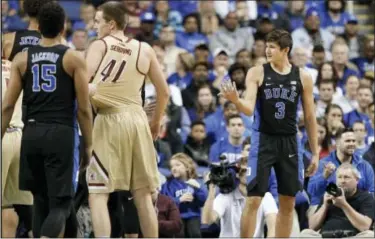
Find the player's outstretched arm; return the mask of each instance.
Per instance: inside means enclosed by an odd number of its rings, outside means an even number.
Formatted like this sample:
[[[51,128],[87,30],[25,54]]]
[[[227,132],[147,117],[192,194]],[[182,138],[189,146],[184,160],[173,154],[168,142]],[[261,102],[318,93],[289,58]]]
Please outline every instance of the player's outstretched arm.
[[[142,47],[144,47],[146,52],[149,54],[151,60],[149,70],[147,74],[154,86],[156,91],[156,105],[154,114],[150,123],[151,129],[152,134],[154,139],[156,139],[160,128],[160,124],[165,112],[166,107],[168,103],[170,95],[168,86],[165,78],[161,69],[161,67],[157,59],[156,54],[153,49],[149,46],[142,43]]]
[[[2,105],[2,118],[1,137],[3,137],[10,122],[13,114],[15,105],[17,101],[22,90],[22,76],[21,72],[25,72],[27,61],[27,52],[22,52],[17,54],[13,60],[11,67],[11,73],[8,87],[3,100]]]
[[[81,56],[76,52],[72,50],[68,50],[64,59],[64,65],[67,66],[74,77],[74,83],[75,89],[78,105],[78,111],[77,113],[79,125],[82,133],[83,139],[83,143],[85,148],[86,158],[83,160],[87,160],[91,157],[92,141],[92,124],[93,126],[92,113],[89,99],[88,86],[88,77],[86,64],[82,56]],[[83,163],[88,165],[88,161]]]
[[[313,95],[313,83],[311,75],[307,72],[301,69],[300,74],[303,87],[302,97],[302,101],[304,114],[305,125],[307,129],[307,133],[309,141],[310,148],[312,151],[312,160],[310,165],[306,172],[307,176],[312,176],[316,171],[318,167],[319,155],[318,145],[317,130],[317,123],[315,113],[315,109]]]
[[[222,83],[221,87],[221,91],[219,94],[236,105],[236,108],[241,112],[249,116],[253,114],[255,105],[258,88],[262,79],[263,73],[263,68],[258,66],[250,69],[247,74],[246,79],[246,90],[245,99],[241,99],[237,91],[235,83],[232,83],[229,81]]]

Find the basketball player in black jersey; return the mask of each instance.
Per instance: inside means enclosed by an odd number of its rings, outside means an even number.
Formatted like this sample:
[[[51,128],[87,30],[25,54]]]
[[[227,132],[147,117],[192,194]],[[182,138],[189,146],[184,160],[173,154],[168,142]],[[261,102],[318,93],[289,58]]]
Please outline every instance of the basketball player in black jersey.
[[[40,8],[46,3],[53,1],[54,0],[23,0],[23,7],[25,12],[29,18],[29,25],[27,30],[22,30],[5,34],[3,37],[2,44],[3,48],[2,57],[5,59],[12,61],[16,54],[27,49],[32,46],[38,45],[41,38],[41,35],[38,30],[38,23],[37,18]]]
[[[51,0],[23,0],[23,8],[28,17],[30,22],[27,30],[23,30],[4,34],[2,38],[2,59],[13,61],[14,56],[18,53],[25,50],[30,47],[39,44],[41,36],[38,31],[38,27],[37,16],[41,7],[46,3],[53,1]],[[29,205],[25,205],[13,204],[13,208],[2,208],[3,232],[6,230],[14,231],[13,227],[17,227],[17,224],[11,222],[16,222],[23,223],[29,237],[32,237],[31,229],[32,219],[32,207]]]
[[[73,195],[72,174],[73,176],[75,102],[76,98],[78,102],[78,118],[83,136],[85,148],[85,153],[81,167],[87,166],[91,153],[92,140],[91,136],[92,126],[92,117],[88,94],[87,68],[84,60],[78,53],[60,44],[60,35],[64,29],[65,12],[56,2],[45,3],[40,10],[38,17],[39,29],[42,36],[39,46],[35,46],[17,54],[13,59],[9,87],[4,98],[2,109],[2,123],[1,132],[2,138],[12,116],[15,103],[23,89],[23,104],[25,108],[23,118],[25,125],[22,138],[20,172],[20,190],[30,190],[34,197],[33,231],[34,237],[56,237],[64,235],[68,237],[76,237],[77,228],[75,214],[72,201]]]
[[[312,77],[308,73],[289,63],[288,55],[292,47],[292,39],[289,33],[283,30],[274,30],[266,36],[266,54],[268,63],[261,66],[252,67],[248,72],[246,79],[246,99],[240,99],[235,85],[229,82],[223,82],[221,89],[221,94],[236,105],[238,110],[248,115],[254,114],[255,119],[253,123],[251,149],[249,157],[249,166],[250,170],[248,178],[248,195],[241,220],[241,237],[253,237],[256,223],[256,214],[262,198],[267,190],[271,167],[274,167],[277,177],[280,209],[277,217],[275,237],[290,237],[293,219],[293,213],[296,193],[302,188],[298,175],[298,149],[297,128],[297,106],[301,98],[302,101],[305,121],[310,144],[313,154],[312,162],[305,175],[311,176],[316,172],[318,163],[317,127],[314,109]]]

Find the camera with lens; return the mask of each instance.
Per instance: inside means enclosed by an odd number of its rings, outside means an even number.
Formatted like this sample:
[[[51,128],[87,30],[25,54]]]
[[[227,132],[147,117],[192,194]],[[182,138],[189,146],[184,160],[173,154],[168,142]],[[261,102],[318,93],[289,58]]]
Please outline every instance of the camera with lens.
[[[236,163],[230,163],[226,162],[226,156],[222,155],[221,157],[220,155],[220,164],[211,164],[210,167],[211,168],[209,182],[207,182],[207,184],[212,183],[219,187],[220,191],[220,193],[225,194],[227,194],[233,191],[237,186],[239,182],[237,178],[236,179],[236,175],[239,171],[239,168]]]
[[[326,188],[326,192],[331,195],[335,197],[338,197],[342,195],[342,191],[336,184],[331,182],[331,184],[330,182]]]

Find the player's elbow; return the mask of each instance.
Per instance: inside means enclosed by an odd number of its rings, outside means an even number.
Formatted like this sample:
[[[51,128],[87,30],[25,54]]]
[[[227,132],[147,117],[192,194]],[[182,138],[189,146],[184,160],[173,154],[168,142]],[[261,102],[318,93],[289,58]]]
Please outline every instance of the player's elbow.
[[[169,100],[170,96],[170,92],[168,87],[164,88],[164,87],[157,92],[157,97],[159,97],[165,100]]]

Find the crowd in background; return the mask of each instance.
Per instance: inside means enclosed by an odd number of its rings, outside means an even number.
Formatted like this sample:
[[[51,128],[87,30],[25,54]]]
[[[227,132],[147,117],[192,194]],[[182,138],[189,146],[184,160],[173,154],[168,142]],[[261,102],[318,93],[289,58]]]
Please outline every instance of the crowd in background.
[[[208,193],[204,178],[211,162],[217,162],[223,154],[230,163],[240,161],[244,154],[244,141],[251,142],[251,129],[253,118],[239,113],[234,104],[227,102],[218,95],[221,82],[228,79],[235,82],[241,96],[246,92],[245,78],[249,68],[266,63],[265,52],[265,35],[274,29],[285,29],[292,33],[293,45],[290,55],[291,62],[309,72],[313,79],[320,154],[321,160],[318,173],[311,178],[303,178],[304,169],[308,166],[311,155],[304,126],[303,109],[299,107],[298,120],[301,166],[301,181],[305,188],[297,195],[296,212],[298,232],[309,227],[308,209],[315,208],[322,202],[326,184],[335,181],[335,171],[340,165],[335,158],[340,154],[350,154],[352,163],[361,174],[357,188],[374,194],[375,147],[374,142],[374,93],[375,89],[374,74],[374,35],[362,35],[359,31],[359,22],[356,16],[346,10],[347,1],[297,1],[275,2],[266,0],[250,1],[123,1],[130,18],[125,31],[126,35],[150,44],[156,53],[170,88],[171,96],[158,139],[155,144],[159,169],[163,183],[160,193],[169,197],[171,207],[164,207],[158,218],[169,216],[163,210],[175,209],[177,224],[159,224],[161,236],[168,237],[183,235],[179,220],[198,219],[189,221],[201,232],[185,232],[185,236],[213,235],[221,229],[217,226],[210,226],[200,223],[201,209],[205,204]],[[91,41],[95,40],[94,19],[96,9],[103,1],[93,0],[84,2],[61,1],[68,15],[64,37],[70,46],[83,54]],[[27,19],[23,12],[21,1],[2,1],[2,29],[3,33],[27,28]],[[146,80],[145,91],[145,103],[155,100],[155,91],[151,83]],[[177,181],[171,182],[169,177],[183,179],[184,183],[196,189],[190,198],[185,195],[186,190]],[[345,138],[339,133],[345,128],[352,128],[353,137]],[[272,193],[277,204],[277,190]],[[364,1],[367,5],[372,1]]]

